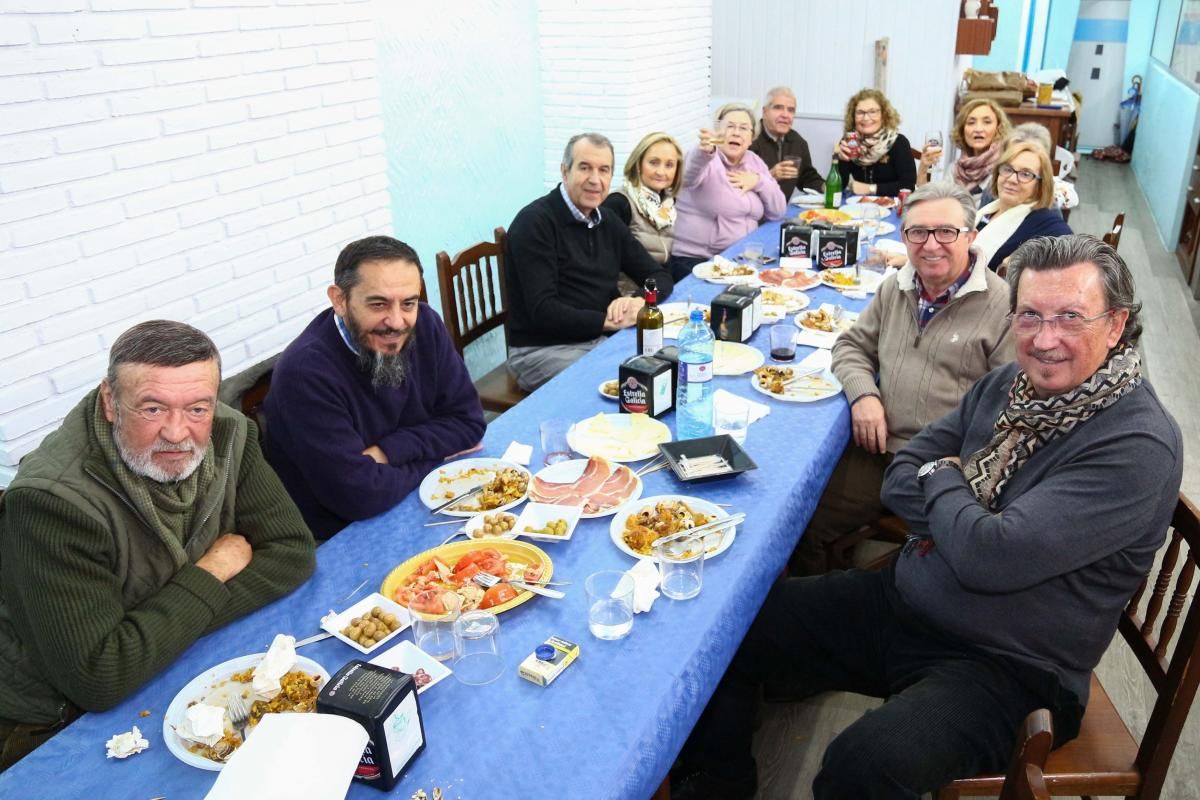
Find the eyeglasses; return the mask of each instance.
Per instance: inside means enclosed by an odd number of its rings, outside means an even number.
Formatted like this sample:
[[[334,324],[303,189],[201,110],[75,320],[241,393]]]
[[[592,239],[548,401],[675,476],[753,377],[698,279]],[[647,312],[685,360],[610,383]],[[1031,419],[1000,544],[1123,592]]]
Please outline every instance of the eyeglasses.
[[[915,244],[924,244],[932,233],[936,242],[943,244],[951,244],[957,241],[961,234],[970,231],[969,227],[959,227],[941,226],[936,228],[924,227],[911,227],[904,230],[903,235],[908,242]]]
[[[722,125],[723,129],[727,131],[734,131],[747,134],[753,131],[753,126],[748,124],[740,124],[725,122]]]
[[[1032,181],[1041,181],[1042,177],[1029,170],[1017,170],[1013,167],[1007,164],[1003,164],[998,169],[998,174],[1000,178],[1005,178],[1015,175],[1019,183],[1026,184]]]
[[[1085,332],[1093,322],[1113,314],[1114,309],[1110,309],[1100,314],[1092,317],[1086,317],[1074,312],[1069,312],[1044,318],[1033,312],[1029,311],[1009,314],[1008,318],[1013,329],[1019,336],[1036,336],[1040,331],[1043,325],[1048,325],[1064,336],[1076,336]]]
[[[882,114],[882,109],[875,108],[877,109],[855,110],[855,116],[861,118],[879,116]]]
[[[169,418],[174,410],[162,405],[154,404],[149,404],[137,407],[130,406],[122,403],[125,408],[146,422],[155,423],[163,422]],[[191,406],[180,410],[189,423],[203,423],[213,416],[214,410],[211,406]]]

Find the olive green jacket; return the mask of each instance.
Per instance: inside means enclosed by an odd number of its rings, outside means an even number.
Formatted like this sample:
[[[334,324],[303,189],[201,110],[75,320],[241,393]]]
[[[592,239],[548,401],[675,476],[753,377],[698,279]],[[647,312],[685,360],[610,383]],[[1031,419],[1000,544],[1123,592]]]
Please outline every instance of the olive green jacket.
[[[16,477],[0,501],[0,717],[20,722],[49,723],[57,720],[68,702],[91,711],[113,706],[163,668],[203,634],[292,590],[310,575],[314,567],[314,541],[293,502],[263,458],[253,424],[228,406],[218,406],[208,458],[214,459],[215,478],[197,501],[200,509],[182,543],[159,534],[143,520],[123,492],[97,442],[94,424],[98,390],[92,391],[68,414],[61,427],[23,460]],[[219,536],[227,531],[242,534],[254,548],[250,564],[225,584],[194,564]]]

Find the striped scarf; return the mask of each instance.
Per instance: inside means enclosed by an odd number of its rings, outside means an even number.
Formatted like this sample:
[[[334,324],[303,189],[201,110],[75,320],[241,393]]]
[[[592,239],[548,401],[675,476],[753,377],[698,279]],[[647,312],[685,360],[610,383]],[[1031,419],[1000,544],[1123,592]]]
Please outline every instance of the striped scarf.
[[[1044,399],[1037,398],[1027,374],[1019,371],[1009,392],[1009,403],[996,420],[993,437],[990,442],[971,456],[964,465],[963,472],[969,486],[979,501],[994,512],[998,498],[1006,484],[1039,447],[1069,433],[1101,410],[1112,405],[1141,384],[1140,356],[1133,347],[1128,345],[1115,353],[1086,381],[1071,391]]]

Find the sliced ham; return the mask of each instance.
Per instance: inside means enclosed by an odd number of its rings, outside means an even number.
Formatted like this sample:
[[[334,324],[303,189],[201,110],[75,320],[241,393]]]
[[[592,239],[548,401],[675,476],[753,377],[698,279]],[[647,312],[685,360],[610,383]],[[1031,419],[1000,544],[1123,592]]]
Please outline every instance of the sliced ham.
[[[632,470],[626,467],[622,466],[611,475],[599,489],[591,494],[589,498],[589,505],[595,505],[597,511],[616,507],[626,501],[634,490],[637,484],[637,479]]]
[[[572,483],[551,483],[534,476],[530,490],[530,498],[536,502],[567,506],[583,506],[584,513],[590,514],[612,508],[621,503],[631,494],[637,482],[632,470],[624,466],[617,466],[600,456],[593,456],[589,460],[580,478]]]

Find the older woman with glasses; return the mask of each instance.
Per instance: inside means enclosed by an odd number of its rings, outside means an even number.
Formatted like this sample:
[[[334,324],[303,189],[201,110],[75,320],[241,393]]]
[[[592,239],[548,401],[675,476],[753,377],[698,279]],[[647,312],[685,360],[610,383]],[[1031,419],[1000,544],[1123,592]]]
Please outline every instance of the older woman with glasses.
[[[847,104],[844,121],[847,136],[838,143],[835,152],[843,184],[853,194],[897,196],[901,189],[913,189],[916,184],[916,168],[909,141],[898,129],[901,120],[899,115],[883,93],[876,89],[863,89],[852,96]],[[857,133],[858,145],[849,144],[847,137],[850,131]]]
[[[991,270],[996,270],[1024,242],[1037,237],[1070,235],[1073,231],[1054,208],[1053,169],[1047,153],[1038,145],[1028,142],[1021,142],[1008,147],[993,171],[991,191],[995,199],[980,209],[980,225],[975,244]]]
[[[689,152],[686,158],[682,189],[677,204],[674,246],[669,264],[676,281],[688,274],[695,265],[719,253],[758,227],[761,220],[777,220],[783,218],[787,201],[764,161],[749,149],[756,136],[756,116],[749,107],[741,104],[728,104],[719,109],[714,130],[700,129],[698,148]]]

